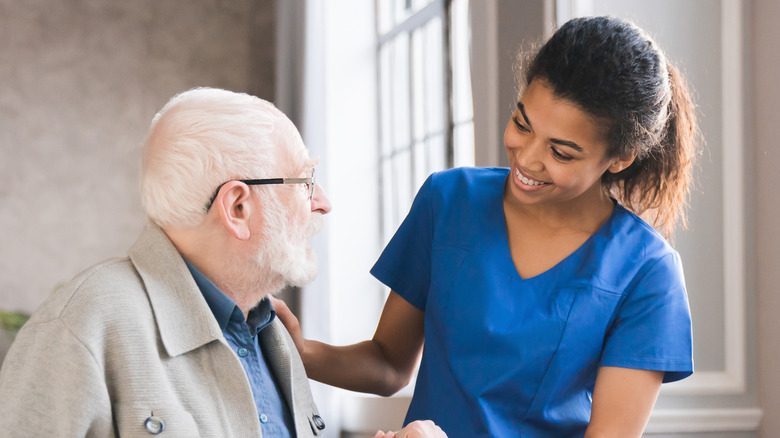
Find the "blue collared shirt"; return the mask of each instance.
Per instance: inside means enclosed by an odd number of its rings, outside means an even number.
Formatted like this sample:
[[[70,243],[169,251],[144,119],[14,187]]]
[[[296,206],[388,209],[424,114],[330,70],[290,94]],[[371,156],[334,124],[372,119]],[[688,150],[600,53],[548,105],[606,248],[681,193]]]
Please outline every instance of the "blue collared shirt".
[[[291,412],[269,368],[260,345],[258,337],[261,330],[270,325],[277,314],[267,297],[260,301],[256,307],[250,310],[245,321],[243,313],[236,303],[222,292],[186,259],[185,262],[222,330],[224,337],[239,359],[246,373],[253,395],[264,437],[289,438],[296,436]]]

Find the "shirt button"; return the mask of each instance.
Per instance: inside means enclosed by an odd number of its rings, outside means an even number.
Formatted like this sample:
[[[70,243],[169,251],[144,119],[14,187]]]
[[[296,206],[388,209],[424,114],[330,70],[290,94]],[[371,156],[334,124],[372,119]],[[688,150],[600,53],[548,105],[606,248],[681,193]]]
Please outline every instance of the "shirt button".
[[[164,429],[164,422],[158,417],[153,415],[145,419],[144,426],[149,433],[155,435],[160,434]]]
[[[243,348],[239,348],[237,352],[240,357],[245,357],[248,355],[248,351],[247,349],[242,347]]]
[[[267,415],[265,414],[261,414],[260,417],[260,422],[264,424],[268,422],[269,419]]]

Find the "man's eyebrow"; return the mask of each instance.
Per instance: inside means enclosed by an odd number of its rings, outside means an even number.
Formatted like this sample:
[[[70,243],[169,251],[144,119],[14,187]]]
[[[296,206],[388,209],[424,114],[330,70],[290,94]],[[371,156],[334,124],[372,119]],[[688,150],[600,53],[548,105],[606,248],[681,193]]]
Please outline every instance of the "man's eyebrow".
[[[309,172],[316,167],[320,160],[317,158],[308,158],[299,166],[301,167],[296,167],[301,174],[308,172]]]

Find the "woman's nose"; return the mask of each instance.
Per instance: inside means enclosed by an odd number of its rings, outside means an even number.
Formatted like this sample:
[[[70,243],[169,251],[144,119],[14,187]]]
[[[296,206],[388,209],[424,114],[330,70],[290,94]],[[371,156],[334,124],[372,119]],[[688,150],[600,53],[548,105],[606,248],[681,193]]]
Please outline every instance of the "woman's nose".
[[[540,142],[530,141],[521,147],[513,148],[512,151],[516,162],[518,166],[531,171],[540,171],[544,169],[543,158],[543,154],[546,149],[545,145]]]

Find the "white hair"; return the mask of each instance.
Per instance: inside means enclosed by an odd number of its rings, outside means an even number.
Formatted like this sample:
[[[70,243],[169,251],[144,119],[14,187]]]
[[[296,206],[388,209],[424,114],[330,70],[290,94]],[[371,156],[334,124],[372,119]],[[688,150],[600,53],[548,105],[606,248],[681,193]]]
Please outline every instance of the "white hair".
[[[287,151],[291,155],[305,150],[300,134],[290,120],[271,103],[254,96],[213,88],[197,88],[175,95],[153,119],[144,145],[141,175],[141,194],[143,206],[149,218],[161,227],[196,227],[206,214],[205,208],[218,186],[230,180],[278,177],[275,173],[279,167],[278,161],[287,157],[279,152]]]

